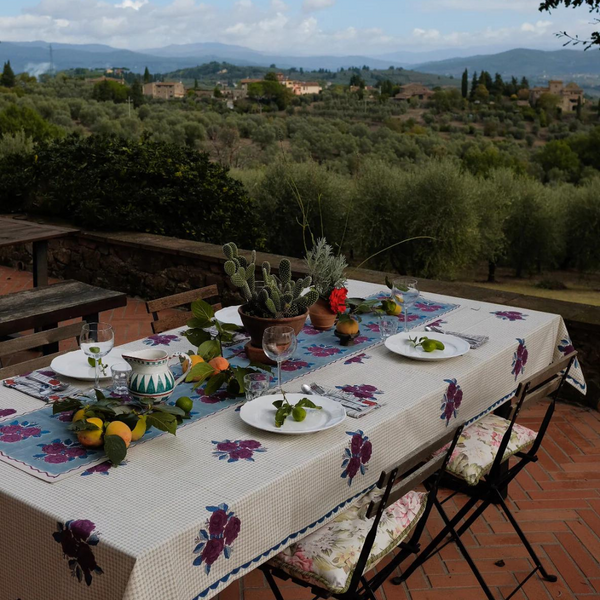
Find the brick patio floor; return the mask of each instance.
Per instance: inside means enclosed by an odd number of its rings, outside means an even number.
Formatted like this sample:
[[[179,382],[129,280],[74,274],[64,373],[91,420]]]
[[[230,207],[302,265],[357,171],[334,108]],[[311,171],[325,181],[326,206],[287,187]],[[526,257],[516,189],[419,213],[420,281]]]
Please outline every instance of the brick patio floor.
[[[512,508],[548,570],[558,575],[558,583],[545,583],[535,575],[514,598],[521,600],[600,600],[600,413],[582,408],[559,404],[540,453],[540,462],[529,466],[510,487],[509,498]],[[531,567],[526,551],[520,544],[510,525],[495,508],[491,507],[463,539],[498,599],[504,598],[515,584]],[[412,576],[407,585],[399,587],[386,583],[376,596],[382,600],[483,600],[483,595],[467,565],[453,545],[449,545]],[[102,314],[101,318],[115,325],[117,345],[151,334],[150,319],[141,300],[129,299],[127,307]],[[217,598],[221,600],[273,600],[261,572],[253,571],[221,592]],[[0,266],[0,295],[26,289],[31,286],[31,275]],[[535,429],[540,423],[545,407],[540,405],[525,412],[520,422]],[[285,600],[303,600],[311,597],[308,591],[288,583],[282,583]],[[432,513],[425,538],[436,533],[441,526],[441,520]],[[462,502],[458,495],[453,501],[455,508]],[[501,559],[505,562],[502,568],[494,564]]]

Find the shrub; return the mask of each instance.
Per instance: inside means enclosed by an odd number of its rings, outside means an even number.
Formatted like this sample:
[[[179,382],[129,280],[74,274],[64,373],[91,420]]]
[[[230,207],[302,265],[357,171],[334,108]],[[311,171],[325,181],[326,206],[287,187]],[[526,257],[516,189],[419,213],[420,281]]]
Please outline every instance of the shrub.
[[[148,232],[221,244],[223,239],[232,239],[243,247],[263,246],[255,205],[246,194],[241,184],[228,176],[226,169],[209,161],[207,155],[172,145],[144,140],[136,142],[111,137],[93,136],[83,139],[73,135],[63,139],[38,145],[34,154],[11,155],[0,160],[1,187],[0,210],[11,212],[24,210],[66,218],[75,224],[95,229],[116,229]],[[14,177],[10,172],[18,167],[20,177]]]

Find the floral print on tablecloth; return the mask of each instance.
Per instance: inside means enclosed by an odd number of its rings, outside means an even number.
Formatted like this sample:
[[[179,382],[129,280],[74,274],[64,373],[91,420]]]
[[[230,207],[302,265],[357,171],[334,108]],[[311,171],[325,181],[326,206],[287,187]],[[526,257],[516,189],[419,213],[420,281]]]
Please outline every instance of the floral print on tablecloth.
[[[89,587],[92,583],[92,574],[102,575],[103,571],[97,564],[92,548],[99,543],[98,535],[95,531],[96,527],[94,523],[88,520],[69,520],[64,525],[57,523],[58,531],[52,534],[55,541],[61,544],[63,554],[67,560],[73,576],[80,582],[84,580]]]
[[[282,363],[281,367],[282,371],[287,372],[292,372],[303,369],[308,369],[313,367],[314,363],[307,362],[301,359],[296,359],[292,358]]]
[[[344,351],[339,347],[334,346],[330,346],[323,344],[313,344],[305,349],[305,355],[311,355],[315,357],[328,357],[336,355]]]
[[[238,537],[241,527],[241,521],[225,503],[214,506],[207,506],[206,510],[212,514],[206,522],[205,528],[200,530],[198,535],[195,539],[196,546],[192,552],[198,555],[193,562],[193,566],[199,566],[203,564],[206,574],[210,573],[211,567],[222,554],[227,559],[231,557],[233,543]]]
[[[0,425],[0,442],[15,443],[25,440],[32,437],[40,437],[48,432],[47,430],[43,430],[34,422],[13,420],[13,421],[9,423]]]
[[[348,485],[351,486],[353,480],[359,472],[364,475],[367,468],[367,464],[370,460],[372,455],[372,443],[362,430],[358,430],[354,432],[346,431],[347,435],[351,436],[351,440],[348,447],[344,450],[344,458],[341,467],[344,469],[340,477],[348,479]]]
[[[154,334],[143,340],[143,344],[150,346],[169,346],[173,342],[179,342],[180,340],[179,336],[171,334]]]
[[[7,417],[16,413],[17,412],[16,410],[11,408],[6,408],[8,409],[0,409],[0,419],[3,418]]]
[[[569,337],[567,337],[562,339],[558,346],[558,350],[565,356],[566,356],[575,351],[575,349]],[[573,362],[573,367],[578,369],[579,363],[576,356]]]
[[[262,447],[261,443],[255,440],[226,440],[219,442],[211,441],[216,446],[212,454],[220,460],[226,460],[229,464],[240,460],[244,460],[254,462],[254,452],[266,452],[266,448]]]
[[[519,343],[517,348],[513,356],[512,369],[512,373],[515,377],[515,380],[517,380],[518,376],[524,372],[528,359],[528,351],[525,344],[525,340],[520,338],[516,338]]]
[[[370,356],[364,353],[360,353],[360,354],[354,356],[344,361],[345,366],[346,365],[355,364],[364,364],[364,360],[371,358]]]
[[[68,439],[62,440],[58,437],[47,444],[37,444],[42,449],[41,453],[35,454],[33,458],[41,459],[48,463],[60,463],[69,462],[78,459],[86,459],[89,455],[87,450],[78,443]]]
[[[383,391],[372,385],[366,384],[362,384],[358,385],[350,385],[336,386],[336,388],[346,393],[352,394],[357,398],[361,400],[375,400],[375,396],[383,393]]]
[[[502,311],[497,311],[489,313],[503,320],[507,320],[512,322],[526,319],[528,315],[518,311],[511,311],[506,310]]]
[[[80,476],[88,476],[94,474],[108,475],[112,467],[111,461],[106,461],[104,462],[89,468],[84,471]],[[119,465],[119,469],[126,464],[125,460]]]
[[[441,407],[442,413],[440,418],[447,421],[445,422],[447,427],[452,417],[456,418],[462,402],[463,392],[455,377],[454,379],[449,379],[443,380],[449,384],[443,398]]]

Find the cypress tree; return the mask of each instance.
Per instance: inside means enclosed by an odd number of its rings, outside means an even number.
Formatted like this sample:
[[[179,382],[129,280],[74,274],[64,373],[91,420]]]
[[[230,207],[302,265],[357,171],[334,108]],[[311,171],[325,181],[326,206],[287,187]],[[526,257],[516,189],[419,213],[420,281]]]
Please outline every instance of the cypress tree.
[[[146,65],[145,70],[143,76],[143,80],[144,84],[149,83],[152,81],[152,77],[147,66]]]
[[[469,70],[465,69],[462,75],[461,89],[462,93],[462,97],[466,99],[468,95],[469,82],[468,77],[468,71]]]
[[[470,99],[473,100],[475,95],[475,92],[479,83],[478,78],[476,70],[473,74],[470,93]]]
[[[15,86],[15,75],[10,64],[10,60],[4,63],[2,75],[0,77],[0,85],[4,87],[11,88]]]

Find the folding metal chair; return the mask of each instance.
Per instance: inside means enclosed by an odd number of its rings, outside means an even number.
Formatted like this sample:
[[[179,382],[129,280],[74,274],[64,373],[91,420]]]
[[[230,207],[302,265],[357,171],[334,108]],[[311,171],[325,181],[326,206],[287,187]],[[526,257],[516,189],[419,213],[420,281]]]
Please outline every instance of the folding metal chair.
[[[521,383],[516,391],[509,420],[495,415],[489,415],[465,429],[446,467],[449,473],[464,480],[465,489],[470,497],[462,508],[451,518],[442,506],[462,490],[457,490],[441,502],[436,498],[432,499],[446,526],[442,530],[423,551],[419,561],[409,567],[402,577],[393,579],[392,583],[399,584],[426,560],[453,540],[468,563],[488,599],[495,600],[492,593],[460,538],[492,503],[500,507],[513,527],[534,563],[535,567],[505,599],[511,598],[538,570],[545,581],[556,582],[557,576],[548,573],[503,498],[503,490],[528,464],[538,460],[537,454],[553,414],[557,397],[577,354],[573,352]],[[517,418],[524,404],[549,397],[550,401],[539,431],[535,432],[516,423]],[[492,443],[496,444],[501,433],[500,443],[488,465],[479,465],[480,473],[465,470],[465,465],[474,465],[469,460],[469,454],[481,456],[481,444],[486,444],[486,450],[490,449],[490,438],[485,439],[486,430],[492,432]],[[507,468],[503,463],[516,456],[520,460]],[[449,539],[440,547],[440,543],[449,535]],[[474,507],[472,514],[466,517]]]
[[[408,457],[383,471],[375,488],[355,506],[339,515],[335,519],[259,567],[264,573],[276,600],[284,600],[274,577],[284,580],[290,579],[299,585],[310,588],[315,600],[322,598],[335,598],[339,600],[376,600],[375,592],[401,563],[408,557],[420,553],[419,541],[429,514],[434,504],[440,479],[462,430],[461,425],[446,432],[433,442],[422,446]],[[335,540],[345,548],[344,558],[337,562],[338,571],[320,568],[327,556],[312,554],[309,559],[304,552],[310,546],[317,548],[322,540],[327,540],[335,546]],[[369,578],[365,575],[385,557],[390,555],[397,549],[399,550],[386,565]],[[414,491],[422,483],[427,492]]]

